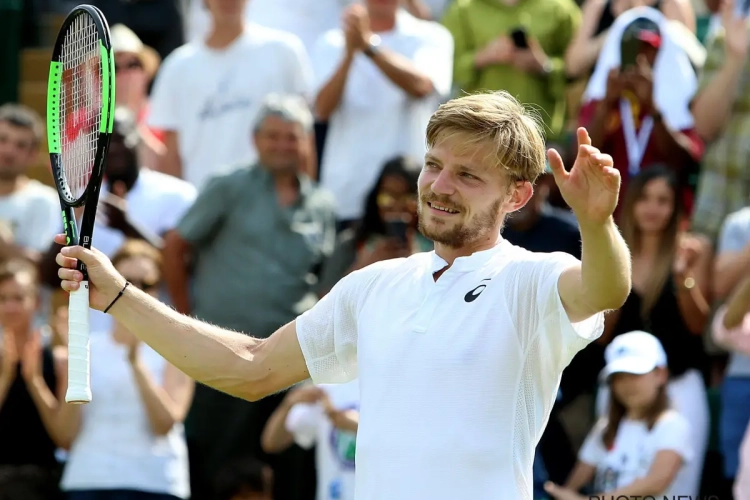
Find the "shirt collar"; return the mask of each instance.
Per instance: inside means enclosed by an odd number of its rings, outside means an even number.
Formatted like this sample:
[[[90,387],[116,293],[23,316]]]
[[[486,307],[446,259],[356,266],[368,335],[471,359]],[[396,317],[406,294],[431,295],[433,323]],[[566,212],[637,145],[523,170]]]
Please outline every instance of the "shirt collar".
[[[449,269],[449,271],[468,272],[479,269],[485,265],[494,256],[507,250],[510,244],[500,236],[495,244],[492,248],[485,250],[476,252],[471,255],[457,258]],[[430,269],[433,274],[445,268],[449,264],[433,250],[431,253]]]

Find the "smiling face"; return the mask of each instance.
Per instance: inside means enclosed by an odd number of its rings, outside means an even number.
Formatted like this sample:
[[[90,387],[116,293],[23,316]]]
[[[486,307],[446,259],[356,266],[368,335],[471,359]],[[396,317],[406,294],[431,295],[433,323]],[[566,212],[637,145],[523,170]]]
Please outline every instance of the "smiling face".
[[[488,165],[488,150],[463,151],[466,138],[463,134],[453,134],[436,143],[427,153],[424,166],[419,178],[419,228],[423,235],[437,243],[454,249],[496,242],[505,215],[523,206],[533,193],[529,182],[514,182],[508,173]]]

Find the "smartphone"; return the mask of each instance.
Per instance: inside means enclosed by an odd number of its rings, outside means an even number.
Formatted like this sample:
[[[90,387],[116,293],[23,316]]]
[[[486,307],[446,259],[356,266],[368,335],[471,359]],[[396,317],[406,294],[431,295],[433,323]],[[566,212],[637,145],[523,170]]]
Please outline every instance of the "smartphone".
[[[386,234],[387,236],[405,244],[407,243],[407,238],[409,226],[408,222],[401,219],[395,219],[391,220],[387,220],[385,223],[386,227]]]
[[[525,29],[521,27],[516,29],[512,31],[511,35],[513,42],[516,47],[521,49],[525,49],[529,48],[527,37]]]
[[[637,57],[639,53],[642,42],[635,37],[623,37],[621,44],[621,65],[620,63],[621,70],[625,70],[629,68],[637,66]]]

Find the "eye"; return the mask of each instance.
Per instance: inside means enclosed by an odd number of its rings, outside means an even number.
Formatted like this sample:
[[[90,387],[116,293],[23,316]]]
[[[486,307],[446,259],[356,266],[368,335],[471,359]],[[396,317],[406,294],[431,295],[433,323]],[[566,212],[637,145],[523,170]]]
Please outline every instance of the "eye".
[[[467,172],[462,172],[458,175],[461,177],[470,180],[477,181],[482,180],[480,179],[474,175]]]
[[[430,161],[426,161],[424,167],[426,169],[439,169],[439,166],[435,163]]]

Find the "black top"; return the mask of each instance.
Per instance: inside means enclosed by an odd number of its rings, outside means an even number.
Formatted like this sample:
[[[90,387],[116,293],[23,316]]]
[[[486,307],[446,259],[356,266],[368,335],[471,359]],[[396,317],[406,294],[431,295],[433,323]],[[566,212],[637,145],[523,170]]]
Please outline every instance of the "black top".
[[[52,466],[57,464],[55,453],[56,447],[43,425],[40,415],[29,393],[21,373],[21,367],[19,363],[15,380],[11,386],[5,400],[0,408],[0,465],[23,465]],[[56,390],[56,379],[51,349],[45,348],[42,352],[42,371],[44,379],[50,389],[54,394]]]
[[[578,227],[562,217],[550,208],[546,208],[531,228],[523,231],[517,231],[509,224],[504,227],[502,233],[503,238],[512,244],[533,252],[567,252],[580,260],[581,254],[581,246],[580,233]]]
[[[618,321],[613,330],[614,336],[637,330],[649,332],[660,340],[667,355],[668,367],[672,376],[679,376],[691,369],[697,369],[702,372],[706,369],[708,358],[704,348],[702,336],[693,334],[684,322],[679,306],[673,279],[669,278],[645,322],[641,317],[640,311],[642,298],[633,290],[621,309]]]

